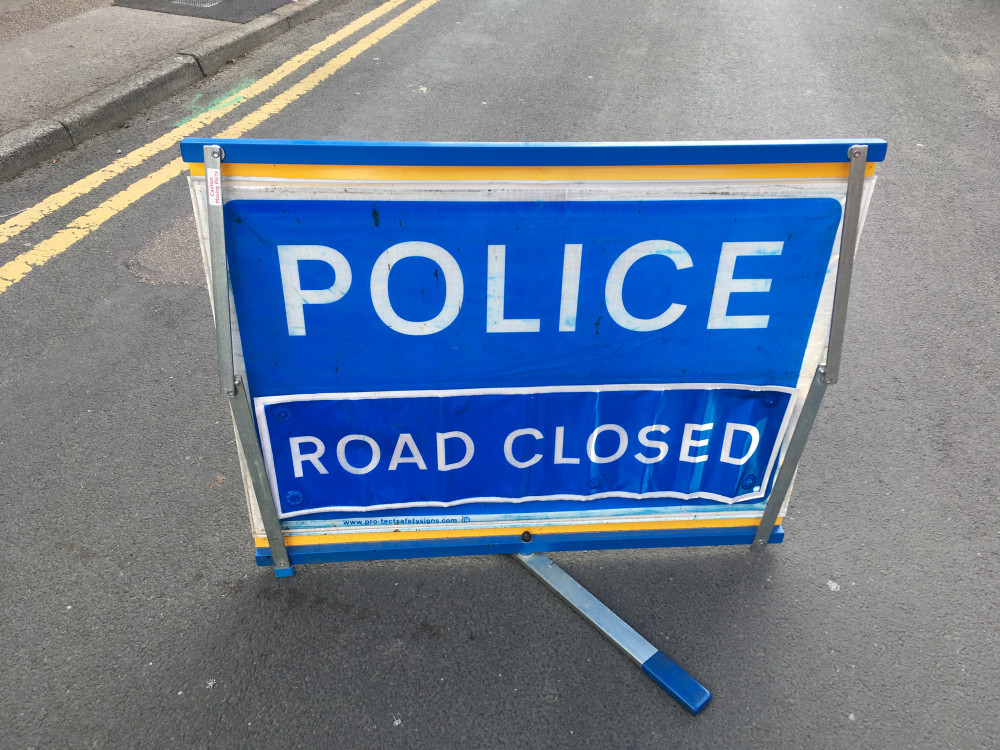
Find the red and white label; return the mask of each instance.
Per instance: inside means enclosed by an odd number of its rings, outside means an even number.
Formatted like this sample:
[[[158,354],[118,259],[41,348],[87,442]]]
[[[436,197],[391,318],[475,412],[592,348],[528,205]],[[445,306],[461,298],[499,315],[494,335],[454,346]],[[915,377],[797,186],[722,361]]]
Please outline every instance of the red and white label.
[[[221,183],[221,173],[220,169],[206,168],[206,177],[208,193],[208,204],[214,206],[222,206]]]

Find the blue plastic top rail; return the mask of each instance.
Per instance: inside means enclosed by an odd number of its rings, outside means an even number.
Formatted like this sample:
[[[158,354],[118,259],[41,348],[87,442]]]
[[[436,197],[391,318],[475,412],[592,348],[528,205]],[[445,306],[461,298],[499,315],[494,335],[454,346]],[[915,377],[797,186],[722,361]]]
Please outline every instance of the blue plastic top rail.
[[[226,162],[248,164],[390,165],[399,166],[605,166],[822,163],[849,162],[848,148],[853,145],[868,145],[868,162],[881,162],[885,158],[887,143],[880,139],[695,142],[605,143],[469,143],[363,142],[188,138],[181,141],[182,156],[187,163],[202,163],[204,145],[220,145],[224,148]]]

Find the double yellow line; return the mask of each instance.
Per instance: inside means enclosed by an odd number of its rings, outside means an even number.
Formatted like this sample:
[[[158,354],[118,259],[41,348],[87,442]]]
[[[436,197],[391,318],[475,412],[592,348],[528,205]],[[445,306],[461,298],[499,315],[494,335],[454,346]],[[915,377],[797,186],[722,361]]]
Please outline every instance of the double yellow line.
[[[126,171],[142,164],[155,155],[177,145],[182,138],[190,136],[229,113],[244,102],[269,90],[319,55],[409,0],[389,0],[286,62],[266,76],[241,91],[239,97],[225,107],[205,112],[99,170],[57,192],[0,225],[0,245],[77,198],[87,194]],[[185,163],[178,158],[127,187],[76,219],[54,235],[0,267],[0,295],[32,271],[55,257],[145,195],[183,172]],[[434,4],[439,0],[422,0],[325,63],[316,70],[215,136],[219,138],[239,138],[310,91],[350,62]]]

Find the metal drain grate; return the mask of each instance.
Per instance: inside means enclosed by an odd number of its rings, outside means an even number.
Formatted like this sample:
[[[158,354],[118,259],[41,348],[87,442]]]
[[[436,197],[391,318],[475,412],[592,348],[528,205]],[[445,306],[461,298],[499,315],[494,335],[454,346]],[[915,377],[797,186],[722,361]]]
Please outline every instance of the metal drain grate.
[[[174,15],[210,19],[235,23],[247,23],[289,2],[289,0],[113,0],[114,5]],[[1,6],[10,0],[0,0]]]

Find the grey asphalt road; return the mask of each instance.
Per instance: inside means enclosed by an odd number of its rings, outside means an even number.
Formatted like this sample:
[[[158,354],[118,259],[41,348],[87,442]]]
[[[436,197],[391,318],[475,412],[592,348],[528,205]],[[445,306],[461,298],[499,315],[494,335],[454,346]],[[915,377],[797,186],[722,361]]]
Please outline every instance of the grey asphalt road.
[[[441,0],[249,134],[258,137],[444,140],[662,140],[873,136],[890,142],[857,260],[842,379],[828,394],[797,477],[786,542],[757,559],[742,548],[563,553],[555,560],[713,691],[714,701],[700,717],[689,716],[511,559],[484,557],[305,566],[285,581],[254,565],[231,428],[217,386],[214,336],[183,179],[172,179],[0,294],[0,596],[0,747],[607,748],[994,748],[1000,735],[998,426],[998,134],[1000,130],[1000,6],[991,0],[811,3],[788,0],[670,3],[647,0]],[[172,125],[274,67],[373,6],[368,0],[349,0],[335,13],[300,27],[167,103],[0,187],[0,216],[19,211],[166,132]],[[43,242],[90,209],[177,155],[171,149],[0,244],[0,264]],[[211,135],[256,104],[247,103],[203,134]]]

